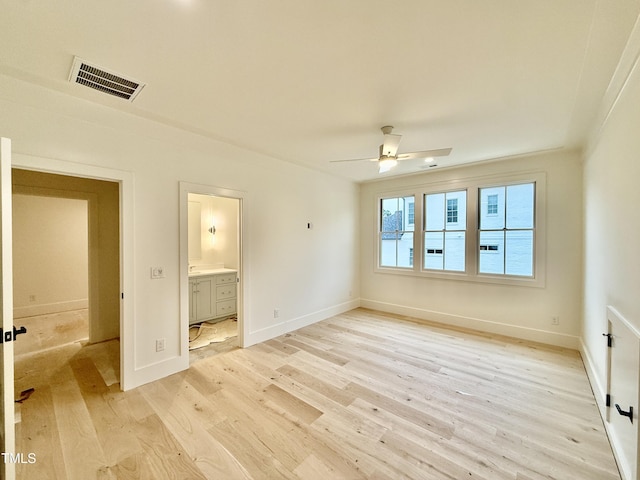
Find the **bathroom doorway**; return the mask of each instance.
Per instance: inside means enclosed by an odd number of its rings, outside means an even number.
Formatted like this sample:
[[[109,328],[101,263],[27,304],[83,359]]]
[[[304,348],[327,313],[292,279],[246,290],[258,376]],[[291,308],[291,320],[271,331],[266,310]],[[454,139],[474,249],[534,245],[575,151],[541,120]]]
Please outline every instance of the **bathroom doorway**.
[[[181,261],[186,257],[185,278],[183,283],[186,287],[183,298],[187,304],[187,312],[183,312],[183,325],[187,319],[189,363],[238,348],[241,344],[242,334],[242,292],[241,288],[242,252],[242,197],[235,192],[223,191],[211,187],[207,188],[191,186],[185,189],[183,198],[186,202],[186,220],[183,227],[186,238],[181,247]]]

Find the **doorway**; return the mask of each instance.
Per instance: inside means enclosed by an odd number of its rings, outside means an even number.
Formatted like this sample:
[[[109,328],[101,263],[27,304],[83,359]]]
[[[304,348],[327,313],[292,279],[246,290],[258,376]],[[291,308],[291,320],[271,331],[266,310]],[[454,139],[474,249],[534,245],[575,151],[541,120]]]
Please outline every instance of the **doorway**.
[[[182,299],[187,308],[183,308],[181,323],[185,328],[186,340],[190,363],[237,348],[242,345],[243,332],[242,311],[242,213],[243,197],[241,192],[181,183],[181,259],[182,271],[181,291]]]
[[[14,356],[18,357],[48,350],[73,342],[85,342],[89,341],[88,262],[89,256],[88,221],[89,200],[82,198],[68,198],[52,190],[24,193],[30,189],[23,185],[15,185],[12,201],[13,207],[13,302],[14,322],[24,326],[29,334],[21,337],[14,347]]]
[[[116,182],[41,172],[17,168],[12,168],[12,185],[14,201],[14,224],[17,228],[14,252],[14,300],[16,317],[23,317],[28,332],[15,347],[15,356],[30,355],[41,365],[53,365],[49,361],[63,345],[95,344],[115,339],[117,355],[110,354],[107,374],[110,383],[120,382],[120,366],[119,342],[121,322],[120,293],[120,185]],[[32,361],[26,358],[19,363],[28,367],[21,375],[15,375],[21,384],[17,390],[18,395],[29,382],[39,383],[38,379],[31,380]]]
[[[114,182],[39,172],[14,168],[12,172],[14,243],[14,308],[16,323],[27,326],[27,332],[15,345],[14,355],[16,410],[16,445],[22,449],[38,428],[37,413],[52,406],[60,392],[58,386],[67,385],[70,379],[94,382],[99,378],[106,388],[121,389],[120,332],[121,328],[120,286],[120,183]]]

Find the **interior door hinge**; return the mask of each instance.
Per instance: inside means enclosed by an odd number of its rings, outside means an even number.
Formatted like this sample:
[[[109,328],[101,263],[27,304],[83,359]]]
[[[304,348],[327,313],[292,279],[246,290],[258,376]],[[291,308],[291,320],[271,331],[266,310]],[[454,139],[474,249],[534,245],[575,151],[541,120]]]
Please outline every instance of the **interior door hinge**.
[[[612,334],[610,333],[603,333],[602,335],[607,337],[607,345],[610,349],[612,346]]]
[[[611,396],[610,394],[606,394],[606,401],[605,405],[606,407],[610,407],[611,405]]]

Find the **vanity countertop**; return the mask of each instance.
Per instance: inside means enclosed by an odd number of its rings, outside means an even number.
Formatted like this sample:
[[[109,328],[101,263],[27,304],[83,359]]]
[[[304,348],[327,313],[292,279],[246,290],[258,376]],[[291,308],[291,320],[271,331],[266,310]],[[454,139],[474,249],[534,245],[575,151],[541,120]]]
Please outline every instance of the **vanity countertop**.
[[[214,269],[207,269],[190,271],[188,275],[190,279],[191,278],[212,275],[230,273],[237,273],[237,270],[233,269],[225,268],[216,268]]]

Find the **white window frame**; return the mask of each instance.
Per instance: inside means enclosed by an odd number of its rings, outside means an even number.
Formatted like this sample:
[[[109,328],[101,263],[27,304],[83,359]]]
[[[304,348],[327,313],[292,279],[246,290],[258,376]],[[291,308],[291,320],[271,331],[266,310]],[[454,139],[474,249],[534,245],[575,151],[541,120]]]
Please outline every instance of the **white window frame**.
[[[426,192],[422,196],[422,218],[420,223],[422,239],[423,253],[427,250],[424,243],[425,239],[425,235],[429,232],[438,232],[438,230],[426,230],[424,223],[426,219],[426,213],[424,209],[426,203],[425,200],[426,196],[431,194],[440,195],[444,195],[443,229],[442,230],[443,236],[448,232],[452,233],[457,231],[465,233],[465,272],[466,270],[466,238],[468,226],[468,220],[463,228],[448,228],[451,226],[458,227],[460,211],[460,207],[458,198],[447,198],[448,194],[461,192],[465,193],[466,198],[468,194],[467,188],[459,188],[452,190]],[[426,260],[424,257],[421,259],[422,263],[420,270],[422,272],[450,272],[455,274],[466,273],[455,270],[448,270],[444,268],[446,264],[446,256],[443,260],[443,269],[431,268],[425,266]],[[449,201],[455,200],[455,211],[456,221],[449,221]],[[441,252],[434,252],[438,255],[447,255],[447,249],[443,248]],[[465,205],[465,216],[469,214],[466,210],[468,202]],[[444,245],[446,248],[446,241],[443,237]],[[427,252],[425,255],[431,253]]]
[[[379,273],[404,275],[471,282],[526,286],[544,288],[546,283],[546,174],[542,172],[526,172],[522,173],[481,177],[474,177],[416,185],[399,190],[381,191],[375,195],[376,213],[374,238],[378,239],[375,248],[374,272]],[[513,275],[479,273],[479,254],[480,250],[479,235],[479,189],[495,186],[508,186],[525,183],[535,183],[534,214],[534,231],[533,276],[529,277]],[[424,239],[422,234],[424,218],[424,198],[425,194],[442,193],[458,190],[467,190],[467,216],[465,256],[465,272],[430,270],[424,269]],[[378,224],[381,214],[380,207],[382,198],[414,196],[415,202],[414,210],[413,267],[380,267],[380,247]]]
[[[384,232],[382,229],[382,201],[395,198],[404,198],[413,196],[412,194],[406,195],[396,195],[392,193],[378,196],[377,201],[378,206],[377,210],[376,229],[376,256],[377,254],[376,263],[377,268],[384,270],[405,271],[412,271],[415,267],[415,260],[412,253],[410,256],[410,261],[413,262],[413,266],[381,266],[382,254],[381,245],[383,234],[392,232]],[[415,196],[413,200],[414,208],[414,223],[408,223],[409,213],[409,209],[403,210],[403,219],[406,214],[407,220],[406,225],[403,225],[403,230],[396,230],[395,233],[401,232],[410,233],[413,237],[413,249],[415,249],[415,208],[417,208]],[[398,259],[396,251],[396,264]]]

